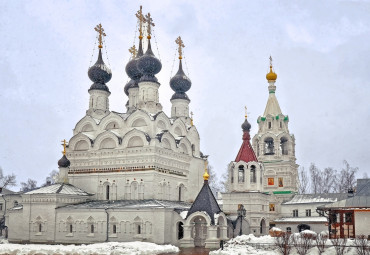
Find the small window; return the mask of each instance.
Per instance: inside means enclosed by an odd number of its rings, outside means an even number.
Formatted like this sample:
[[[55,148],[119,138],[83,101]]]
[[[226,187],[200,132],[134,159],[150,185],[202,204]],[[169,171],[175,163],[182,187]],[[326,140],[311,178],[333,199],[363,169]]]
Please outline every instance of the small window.
[[[282,128],[282,122],[280,120],[280,128]]]
[[[275,204],[271,203],[270,205],[269,203],[269,210],[270,212],[274,212],[275,210]]]
[[[18,206],[18,201],[14,201],[13,203],[14,207]]]
[[[109,200],[110,187],[108,184],[106,187],[106,200]]]
[[[271,129],[272,127],[272,123],[270,122],[268,122],[268,129]]]
[[[294,209],[296,210],[293,210],[293,217],[298,217],[298,209]]]
[[[69,226],[69,233],[72,233],[73,231],[73,225],[71,223]]]
[[[42,224],[40,222],[38,225],[38,232],[42,232]]]
[[[90,226],[90,233],[94,233],[94,225],[92,223]]]
[[[4,210],[3,209],[3,205],[4,204],[0,203],[0,211]]]
[[[113,225],[113,229],[111,230],[113,230],[113,234],[116,234],[117,233],[117,229],[116,225]]]
[[[178,240],[182,239],[184,235],[183,223],[181,222],[179,222],[178,225]]]
[[[137,227],[137,234],[141,234],[141,226],[139,224]]]
[[[306,215],[307,217],[311,217],[311,209],[306,209]]]
[[[291,233],[291,227],[287,227],[286,230],[287,233]]]
[[[240,183],[244,182],[245,177],[244,172],[244,166],[240,165],[242,166],[239,166],[238,173],[238,182]]]

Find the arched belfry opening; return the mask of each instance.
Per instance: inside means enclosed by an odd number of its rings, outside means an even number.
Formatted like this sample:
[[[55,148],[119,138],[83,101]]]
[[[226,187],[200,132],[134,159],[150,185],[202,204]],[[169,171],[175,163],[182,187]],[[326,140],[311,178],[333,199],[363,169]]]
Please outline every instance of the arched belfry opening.
[[[283,156],[284,155],[288,155],[288,139],[286,137],[282,137],[280,140],[280,148]]]
[[[265,145],[264,143],[264,154],[267,155],[273,155],[275,154],[274,149],[274,142],[273,138],[269,137],[264,140]]]
[[[251,165],[250,170],[250,182],[252,183],[256,183],[256,167],[255,165]]]
[[[241,183],[245,181],[245,172],[243,164],[242,166],[241,164],[238,168],[238,182]]]

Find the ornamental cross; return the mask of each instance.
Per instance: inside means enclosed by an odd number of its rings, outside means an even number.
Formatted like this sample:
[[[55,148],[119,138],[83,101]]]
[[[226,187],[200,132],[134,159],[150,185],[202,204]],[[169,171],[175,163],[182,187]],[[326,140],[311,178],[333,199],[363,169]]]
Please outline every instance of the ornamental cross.
[[[145,21],[143,21],[147,23],[147,31],[148,35],[147,38],[150,39],[151,39],[151,29],[152,25],[154,28],[155,24],[154,25],[153,21],[151,17],[150,13],[149,12],[146,16],[145,14]]]
[[[270,66],[272,66],[272,59],[271,54],[269,58],[270,62]]]
[[[99,34],[99,39],[98,37],[99,42],[99,46],[97,47],[102,48],[103,40],[103,36],[107,36],[106,35],[104,32],[104,30],[101,24],[98,25],[94,28],[96,32],[97,31]]]
[[[66,156],[66,144],[67,146],[66,141],[65,139],[60,142],[64,143],[62,144],[63,148],[64,148],[62,152],[64,156],[65,154]]]
[[[137,51],[135,45],[133,45],[130,49],[129,47],[129,52],[132,54],[132,58],[135,58],[137,53]]]
[[[178,47],[179,59],[182,59],[182,48],[186,46],[184,45],[182,40],[180,36],[175,40],[176,44],[178,44]]]
[[[140,11],[139,9],[135,15],[138,19],[139,25],[139,33],[140,31],[139,39],[142,39],[143,38],[142,33],[143,35],[142,26],[143,28],[143,23],[145,23],[146,22],[144,17],[142,13],[142,6],[140,6]]]
[[[247,106],[245,106],[245,119],[247,119],[247,117],[250,112],[247,112]]]

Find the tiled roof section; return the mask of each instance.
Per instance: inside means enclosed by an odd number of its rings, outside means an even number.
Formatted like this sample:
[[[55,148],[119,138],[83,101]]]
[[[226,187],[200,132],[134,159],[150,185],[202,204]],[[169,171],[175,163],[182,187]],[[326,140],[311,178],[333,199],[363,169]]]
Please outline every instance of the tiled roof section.
[[[58,194],[73,195],[88,196],[92,195],[70,184],[61,183],[57,183],[52,185],[39,188],[26,193],[24,194]]]
[[[243,161],[248,163],[254,161],[254,162],[258,162],[257,158],[252,147],[250,143],[250,136],[249,132],[245,131],[243,133],[243,142],[235,160],[235,162]]]
[[[59,208],[85,209],[107,209],[105,208],[112,209],[129,209],[152,208],[172,208],[176,211],[180,212],[184,210],[188,210],[192,204],[189,203],[177,201],[158,200],[154,199],[148,199],[146,200],[125,200],[107,201],[103,200],[89,201],[84,203],[69,205],[64,206]]]
[[[208,181],[204,181],[204,185],[203,186],[191,207],[188,212],[187,217],[187,218],[192,214],[196,212],[200,212],[204,211],[205,212],[210,216],[211,220],[211,224],[215,225],[214,214],[217,214],[221,212],[221,210],[210,188],[208,184]]]
[[[320,203],[332,203],[348,198],[348,194],[344,193],[331,193],[327,194],[306,194],[296,195],[290,200],[282,204],[288,205],[293,204],[299,204]]]

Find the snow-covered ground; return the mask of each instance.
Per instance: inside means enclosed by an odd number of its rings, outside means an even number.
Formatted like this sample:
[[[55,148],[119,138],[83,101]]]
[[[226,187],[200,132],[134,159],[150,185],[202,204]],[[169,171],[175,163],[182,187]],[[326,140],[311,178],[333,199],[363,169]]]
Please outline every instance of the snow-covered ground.
[[[26,254],[49,255],[56,254],[60,255],[69,254],[88,255],[92,254],[107,255],[119,255],[123,254],[138,255],[150,255],[162,253],[178,252],[180,250],[176,247],[171,245],[158,245],[153,243],[143,242],[115,242],[101,243],[86,245],[46,245],[32,244],[26,245],[14,244],[10,244],[4,241],[0,246],[0,254],[20,254]]]
[[[248,235],[242,235],[228,241],[223,250],[219,249],[219,250],[212,251],[208,254],[213,255],[249,255],[253,254],[264,255],[278,255],[280,254],[273,246],[275,238],[268,235],[259,237],[256,237],[252,234]],[[328,247],[322,255],[336,255],[335,247]],[[357,255],[356,251],[354,247],[348,247],[345,253],[347,255]],[[319,254],[318,250],[315,246],[308,251],[307,255],[317,255]],[[289,255],[298,255],[294,247]],[[353,245],[353,241],[348,240],[347,245]],[[327,240],[327,245],[331,246],[331,242]]]

